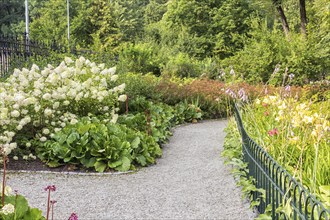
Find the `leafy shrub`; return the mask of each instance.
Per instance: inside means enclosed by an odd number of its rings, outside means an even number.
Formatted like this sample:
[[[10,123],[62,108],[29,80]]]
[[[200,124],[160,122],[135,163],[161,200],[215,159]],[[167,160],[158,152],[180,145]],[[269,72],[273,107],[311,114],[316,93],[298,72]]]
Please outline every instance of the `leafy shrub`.
[[[228,71],[229,67],[232,66],[240,77],[250,83],[264,83],[269,82],[273,85],[282,85],[288,81],[288,75],[293,74],[296,76],[292,81],[293,84],[298,85],[302,85],[314,81],[322,80],[329,71],[329,64],[323,61],[327,60],[329,55],[325,55],[319,44],[315,42],[316,38],[313,34],[307,39],[303,37],[299,34],[291,33],[289,39],[286,38],[283,33],[275,28],[273,30],[269,30],[266,24],[254,19],[253,24],[253,31],[250,32],[251,38],[249,38],[245,44],[245,48],[237,53],[233,56],[223,60],[222,65],[226,66]]]
[[[306,85],[303,86],[301,93],[301,98],[304,100],[312,99],[314,102],[321,101],[325,101],[330,99],[330,81],[325,80],[323,81],[319,81]]]
[[[154,140],[159,143],[165,142],[172,133],[168,130],[173,126],[174,122],[174,110],[171,106],[161,103],[154,103],[151,101],[146,100],[146,98],[140,96],[130,102],[129,106],[130,112],[136,113],[138,117],[142,118],[141,114],[144,114],[144,118],[146,118],[142,122],[146,124],[139,124],[141,130],[145,131],[149,134],[153,136]],[[122,123],[127,123],[125,122],[119,121]],[[135,129],[140,129],[135,127]]]
[[[195,59],[191,58],[186,54],[182,53],[178,53],[177,55],[173,56],[170,57],[169,60],[162,69],[162,74],[172,76],[181,77],[179,78],[190,77],[197,77],[201,75],[201,70],[199,62],[194,60]]]
[[[100,173],[110,168],[121,171],[126,171],[134,167],[134,163],[144,166],[155,162],[155,158],[161,155],[161,151],[159,146],[153,139],[144,133],[132,130],[123,125],[111,123],[104,124],[96,118],[91,119],[87,117],[83,117],[77,124],[66,126],[62,131],[58,132],[49,140],[45,142],[36,142],[38,146],[36,150],[38,157],[51,166],[57,166],[62,163],[81,164],[87,168],[93,168]]]
[[[126,87],[125,88],[125,92],[129,98],[130,100],[136,98],[134,97],[142,96],[147,98],[148,99],[156,100],[158,99],[158,95],[155,91],[155,89],[160,79],[150,74],[144,74],[146,75],[135,73],[127,73],[123,74],[118,74],[119,77],[117,81],[117,85],[119,85],[125,83]]]
[[[187,100],[183,102],[179,103],[174,107],[175,109],[175,115],[176,123],[179,124],[186,122],[196,122],[201,119],[203,114],[201,110],[198,105],[192,104],[188,104]]]
[[[135,44],[127,43],[128,44],[123,44],[122,48],[119,54],[119,61],[117,66],[119,73],[124,73],[131,72],[147,74],[147,73],[151,73],[158,76],[160,75],[160,70],[161,62],[158,58],[157,54],[157,50],[154,45],[150,45],[149,43],[139,43]]]

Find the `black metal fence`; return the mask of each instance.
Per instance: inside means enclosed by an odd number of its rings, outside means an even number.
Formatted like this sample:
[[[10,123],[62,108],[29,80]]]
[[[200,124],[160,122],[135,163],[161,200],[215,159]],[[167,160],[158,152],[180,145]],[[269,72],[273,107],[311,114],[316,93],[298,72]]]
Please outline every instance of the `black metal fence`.
[[[14,37],[0,36],[0,77],[4,77],[12,70],[13,64],[23,63],[27,61],[32,58],[36,61],[42,57],[46,57],[49,53],[50,47],[46,45],[41,43],[28,40],[25,36],[18,37]]]
[[[313,219],[319,219],[330,220],[330,210],[325,208],[316,198],[282,167],[264,150],[251,139],[244,128],[238,107],[235,103],[235,116],[238,128],[242,138],[242,144],[244,159],[248,164],[249,176],[254,178],[257,188],[264,189],[265,191],[265,199],[261,200],[258,209],[259,213],[264,213],[268,205],[272,207],[271,211],[272,219]],[[284,207],[289,207],[288,213],[276,212],[277,208]],[[255,200],[261,197],[260,192],[253,192],[253,199]]]
[[[63,60],[63,56],[51,56],[52,51],[58,54],[65,54],[73,56],[87,56],[91,58],[96,62],[108,63],[115,64],[117,61],[113,55],[109,53],[105,53],[95,52],[91,50],[76,49],[75,47],[71,48],[59,45],[54,42],[47,44],[40,42],[28,40],[24,35],[14,37],[2,36],[0,34],[0,78],[6,76],[11,73],[14,68],[28,67],[29,61],[35,62],[40,61],[55,62]]]

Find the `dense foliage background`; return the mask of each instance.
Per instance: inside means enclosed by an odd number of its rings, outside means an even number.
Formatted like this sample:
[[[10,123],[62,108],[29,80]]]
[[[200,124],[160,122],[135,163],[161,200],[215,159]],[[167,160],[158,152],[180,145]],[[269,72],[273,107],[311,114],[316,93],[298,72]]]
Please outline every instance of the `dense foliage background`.
[[[230,103],[240,101],[248,104],[245,109],[251,120],[245,120],[253,137],[289,171],[298,177],[300,181],[328,207],[329,203],[329,152],[326,147],[329,141],[330,41],[330,2],[326,0],[135,0],[70,0],[70,42],[67,38],[67,0],[29,0],[30,39],[63,49],[55,49],[39,59],[32,57],[18,63],[13,62],[10,67],[22,69],[9,72],[8,78],[0,78],[0,139],[2,162],[10,154],[11,159],[17,160],[21,157],[25,160],[38,158],[53,167],[65,164],[75,165],[101,172],[112,170],[125,171],[155,163],[162,153],[161,146],[171,134],[171,127],[184,122],[195,122],[201,119],[226,117],[230,115]],[[0,5],[0,36],[23,36],[25,28],[23,0],[1,0]],[[231,122],[226,141],[224,155],[237,162],[241,157],[239,139]],[[42,213],[28,208],[26,202],[25,212],[35,212],[34,219],[38,219]],[[13,203],[1,204],[1,211]],[[11,216],[18,215],[12,205]],[[248,188],[253,183],[246,181]],[[85,55],[74,61],[69,57],[76,58]]]
[[[260,82],[281,85],[287,81],[287,75],[295,74],[293,84],[302,84],[324,79],[329,79],[330,59],[330,23],[329,2],[325,0],[302,1],[294,0],[207,0],[203,1],[191,0],[80,0],[70,0],[70,16],[71,30],[70,47],[90,49],[98,53],[107,54],[109,58],[108,62],[112,64],[116,61],[119,72],[133,72],[172,75],[183,77],[195,77],[206,76],[213,79],[228,80],[229,72],[236,74],[235,81],[243,80],[254,83]],[[30,35],[31,39],[49,43],[55,41],[59,44],[68,45],[66,7],[67,1],[61,0],[30,0]],[[18,35],[24,32],[24,2],[20,0],[7,0],[0,2],[0,33],[7,35]]]

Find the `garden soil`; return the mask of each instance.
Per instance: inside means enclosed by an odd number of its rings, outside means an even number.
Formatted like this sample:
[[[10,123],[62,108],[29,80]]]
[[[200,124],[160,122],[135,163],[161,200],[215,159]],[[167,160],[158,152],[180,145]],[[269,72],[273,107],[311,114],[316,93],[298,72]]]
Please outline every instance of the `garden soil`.
[[[170,138],[169,143],[163,146],[163,156],[157,160],[157,164],[139,170],[135,172],[123,173],[109,173],[101,174],[82,172],[69,172],[71,167],[66,167],[55,170],[50,170],[38,162],[29,165],[22,161],[8,163],[14,169],[7,174],[7,184],[28,198],[29,204],[33,207],[38,207],[46,214],[47,193],[43,189],[48,185],[56,185],[56,191],[51,194],[51,200],[57,201],[54,207],[54,220],[66,220],[72,212],[76,213],[80,220],[149,219],[181,219],[185,220],[194,219],[253,219],[256,215],[249,208],[249,203],[242,199],[242,192],[236,185],[233,177],[230,173],[230,168],[224,165],[224,161],[220,156],[225,135],[223,131],[227,122],[223,120],[215,120],[179,126],[174,129],[174,135]],[[16,171],[24,168],[30,171]]]

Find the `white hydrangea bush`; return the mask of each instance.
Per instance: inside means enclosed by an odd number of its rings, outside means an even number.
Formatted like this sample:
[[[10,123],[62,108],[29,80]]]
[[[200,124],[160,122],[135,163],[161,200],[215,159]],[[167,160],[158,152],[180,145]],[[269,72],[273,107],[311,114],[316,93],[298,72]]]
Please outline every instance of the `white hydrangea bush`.
[[[77,123],[80,117],[84,116],[101,115],[105,122],[111,122],[116,124],[119,101],[125,101],[127,96],[123,94],[126,85],[113,86],[118,77],[115,73],[115,67],[106,69],[104,64],[97,64],[82,57],[74,61],[70,58],[66,58],[59,66],[55,67],[49,65],[42,70],[34,64],[30,70],[24,68],[21,70],[15,69],[13,74],[4,82],[0,82],[0,148],[4,154],[9,155],[14,148],[23,144],[28,148],[32,145],[26,138],[25,143],[17,143],[18,136],[24,139],[24,135],[31,135],[43,142],[44,142],[67,125]]]

